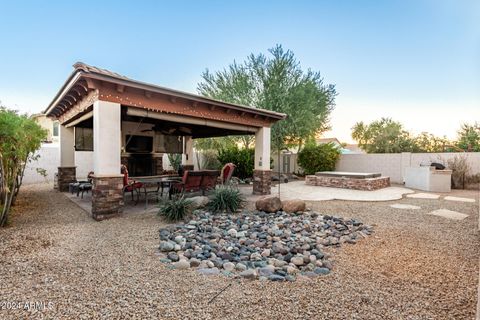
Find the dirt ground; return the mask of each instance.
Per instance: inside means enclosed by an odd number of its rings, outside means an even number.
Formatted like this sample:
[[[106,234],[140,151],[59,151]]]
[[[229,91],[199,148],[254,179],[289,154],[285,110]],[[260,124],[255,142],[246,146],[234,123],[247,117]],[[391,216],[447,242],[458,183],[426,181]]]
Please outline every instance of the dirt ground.
[[[158,229],[165,223],[152,213],[128,214],[102,222],[93,221],[85,212],[60,193],[53,191],[50,185],[33,185],[24,187],[8,227],[0,231],[0,269],[2,273],[0,292],[0,319],[97,319],[101,318],[128,319],[416,319],[474,319],[477,299],[480,247],[478,228],[478,192],[454,193],[477,198],[477,203],[466,203],[441,200],[404,199],[390,202],[362,202],[340,201],[311,202],[307,205],[321,213],[356,218],[375,227],[375,234],[354,245],[344,245],[330,251],[334,261],[334,271],[327,276],[287,283],[238,280],[220,276],[204,276],[192,271],[171,270],[159,261],[156,251],[159,242]],[[441,207],[470,215],[465,220],[456,221],[425,214]],[[389,207],[393,202],[420,206],[421,210],[402,210]],[[225,288],[215,299],[210,300]]]

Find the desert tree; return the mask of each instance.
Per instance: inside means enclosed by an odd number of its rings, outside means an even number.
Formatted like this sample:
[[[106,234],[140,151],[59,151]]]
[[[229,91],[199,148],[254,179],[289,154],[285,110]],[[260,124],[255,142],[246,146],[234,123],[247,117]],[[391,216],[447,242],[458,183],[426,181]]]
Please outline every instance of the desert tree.
[[[329,129],[329,116],[334,107],[336,93],[334,85],[325,84],[321,74],[309,69],[305,71],[301,68],[300,63],[295,57],[292,51],[283,49],[281,45],[278,45],[268,51],[268,55],[262,54],[250,54],[243,63],[234,62],[224,69],[212,73],[207,69],[202,75],[202,80],[198,85],[198,92],[205,96],[233,103],[256,107],[287,114],[287,119],[278,122],[272,126],[272,147],[276,149],[288,147],[295,145],[301,147],[308,138],[313,137]],[[241,136],[234,139],[247,148],[252,145],[254,137],[250,136]]]
[[[369,124],[365,124],[364,122],[357,122],[352,129],[352,138],[358,142],[359,147],[368,153],[388,153],[411,152],[415,152],[419,150],[413,138],[408,131],[404,130],[402,124],[389,118],[382,118],[379,120],[374,121]]]
[[[472,152],[480,152],[480,123],[475,122],[474,124],[469,124],[465,123],[461,125],[461,127],[457,133],[458,134],[457,147],[458,147],[465,151]]]

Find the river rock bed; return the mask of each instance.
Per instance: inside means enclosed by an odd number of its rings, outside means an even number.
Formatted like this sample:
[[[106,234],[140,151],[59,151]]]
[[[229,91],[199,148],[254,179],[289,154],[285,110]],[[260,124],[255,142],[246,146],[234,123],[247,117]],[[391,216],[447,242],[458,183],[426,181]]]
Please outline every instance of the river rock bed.
[[[161,262],[172,264],[172,268],[181,269],[196,268],[198,272],[207,275],[217,274],[254,279],[278,281],[294,281],[298,275],[313,277],[329,274],[332,268],[330,256],[324,252],[325,247],[353,244],[372,233],[372,228],[354,219],[345,219],[333,216],[321,215],[314,211],[292,214],[281,211],[275,213],[255,212],[245,212],[235,215],[211,213],[197,210],[195,218],[187,223],[173,225],[159,230],[160,240],[159,253]]]

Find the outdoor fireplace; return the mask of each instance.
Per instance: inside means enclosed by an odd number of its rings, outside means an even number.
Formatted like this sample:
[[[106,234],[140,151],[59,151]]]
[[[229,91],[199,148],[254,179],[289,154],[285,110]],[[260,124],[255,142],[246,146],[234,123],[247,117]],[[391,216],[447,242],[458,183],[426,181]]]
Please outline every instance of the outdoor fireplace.
[[[163,170],[162,163],[162,154],[156,155],[141,153],[131,153],[129,154],[122,155],[122,164],[126,165],[129,172],[129,176],[133,177],[138,176],[148,176],[161,174]]]

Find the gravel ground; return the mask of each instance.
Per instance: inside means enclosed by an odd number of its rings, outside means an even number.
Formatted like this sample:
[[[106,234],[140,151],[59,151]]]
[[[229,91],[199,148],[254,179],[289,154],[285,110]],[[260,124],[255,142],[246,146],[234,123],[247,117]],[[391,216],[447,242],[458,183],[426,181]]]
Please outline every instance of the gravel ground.
[[[393,202],[366,203],[335,201],[309,203],[310,207],[323,213],[356,218],[374,226],[375,234],[355,244],[333,250],[334,268],[330,275],[309,280],[286,283],[234,280],[219,276],[202,276],[192,270],[170,270],[160,262],[156,252],[159,243],[158,230],[164,224],[154,214],[132,214],[102,222],[96,222],[63,195],[52,191],[49,185],[26,186],[11,219],[11,226],[0,231],[0,269],[2,273],[0,292],[0,319],[37,318],[62,318],[89,319],[93,318],[138,319],[156,318],[169,319],[474,319],[477,293],[480,241],[475,229],[478,216],[478,204],[451,202],[440,200],[405,199]],[[453,221],[423,214],[441,207],[470,214],[464,221]],[[49,302],[52,308],[46,310],[6,310],[5,302],[22,302]],[[393,209],[387,205],[398,202],[422,206],[421,210],[412,211]],[[212,298],[224,288],[224,292],[210,302]]]

